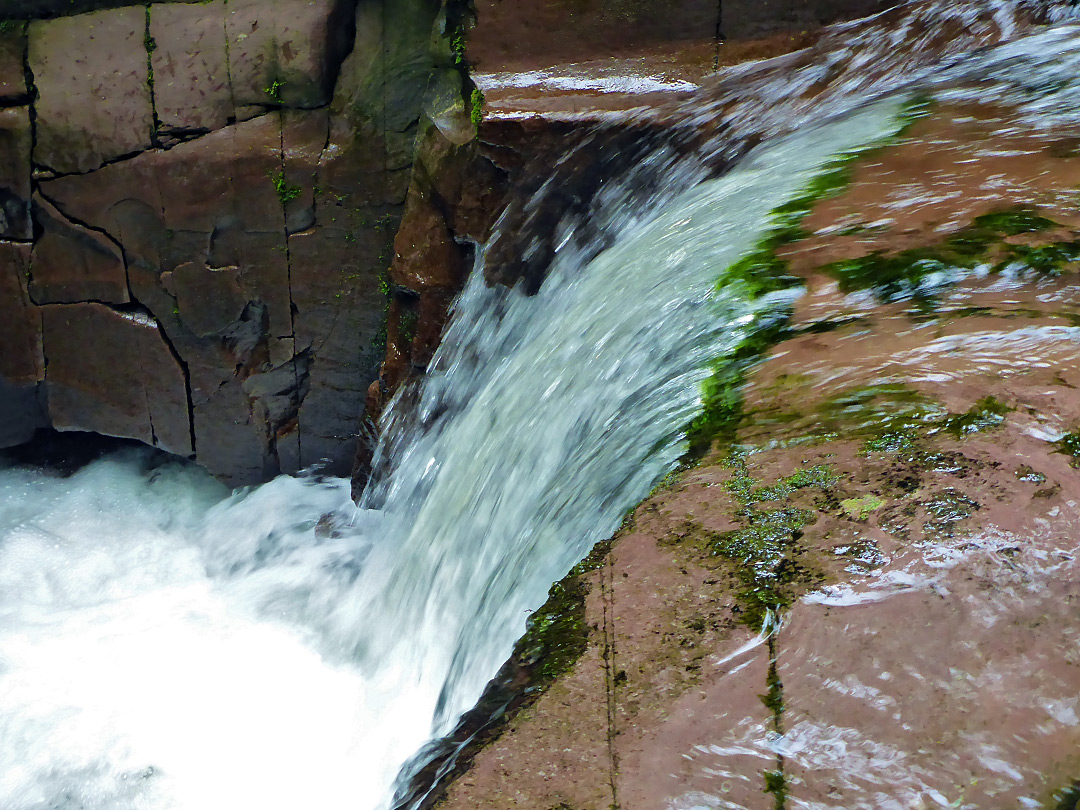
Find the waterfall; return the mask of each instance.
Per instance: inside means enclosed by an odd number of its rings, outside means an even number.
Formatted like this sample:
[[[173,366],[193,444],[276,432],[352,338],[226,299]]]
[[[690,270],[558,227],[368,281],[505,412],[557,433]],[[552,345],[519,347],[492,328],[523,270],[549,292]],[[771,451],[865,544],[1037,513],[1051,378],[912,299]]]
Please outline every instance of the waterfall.
[[[0,469],[0,806],[6,810],[220,810],[313,807],[385,808],[401,767],[426,741],[444,734],[480,696],[551,585],[620,524],[620,520],[679,459],[685,427],[698,411],[708,365],[790,304],[792,293],[759,296],[727,269],[770,228],[769,212],[798,193],[834,154],[874,143],[896,131],[907,96],[901,94],[762,144],[722,177],[701,181],[701,168],[657,151],[652,159],[672,174],[670,197],[648,213],[629,205],[613,218],[613,244],[594,257],[565,238],[537,295],[486,286],[479,266],[465,288],[417,402],[417,428],[380,452],[395,454],[391,470],[354,506],[344,479],[284,478],[230,494],[192,467],[134,451],[96,462],[66,479],[20,468]],[[1045,70],[1075,85],[1076,30],[1066,27],[964,68],[1013,82],[1021,56],[1073,49]],[[961,75],[954,71],[927,85],[949,87]],[[1027,98],[1035,114],[1044,97]]]

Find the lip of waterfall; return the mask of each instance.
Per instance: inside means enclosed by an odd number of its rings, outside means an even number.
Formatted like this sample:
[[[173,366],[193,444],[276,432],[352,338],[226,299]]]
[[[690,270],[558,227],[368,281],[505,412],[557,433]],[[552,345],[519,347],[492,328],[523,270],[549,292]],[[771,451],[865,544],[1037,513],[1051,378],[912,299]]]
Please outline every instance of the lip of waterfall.
[[[830,119],[760,144],[723,176],[703,181],[710,167],[673,149],[641,154],[640,173],[593,196],[602,233],[577,240],[574,221],[564,222],[546,281],[532,294],[488,287],[476,271],[460,299],[427,378],[409,403],[417,422],[377,452],[396,456],[353,507],[347,481],[284,478],[228,497],[194,472],[125,462],[100,462],[64,481],[20,471],[0,470],[0,763],[0,806],[14,810],[91,806],[102,810],[276,808],[316,805],[385,808],[433,752],[409,758],[430,740],[445,735],[479,698],[548,588],[588,552],[679,458],[684,429],[700,407],[700,386],[709,368],[762,322],[790,305],[790,295],[755,296],[744,279],[723,273],[769,229],[769,212],[798,194],[834,153],[873,143],[895,132],[906,93],[859,106],[882,86],[853,88]],[[1076,100],[1078,71],[1068,75],[1080,48],[1076,27],[1064,26],[948,67],[924,85],[935,92],[970,92],[973,76],[994,76],[993,93],[1057,125],[1059,110],[1047,98]],[[989,9],[1022,8],[1024,3],[971,3]],[[652,190],[647,205],[636,192],[639,181]]]
[[[769,60],[723,69],[690,98],[628,116],[617,124],[601,123],[579,138],[555,168],[537,163],[520,173],[526,178],[543,178],[542,184],[512,198],[489,242],[484,270],[488,279],[511,286],[520,283],[530,292],[538,289],[559,249],[571,248],[588,260],[610,245],[626,211],[652,211],[702,179],[729,170],[755,144],[856,108],[868,99],[908,87],[977,50],[1008,41],[1041,25],[1080,18],[1080,7],[1068,0],[965,0],[943,3],[932,0],[914,0],[865,19],[832,26],[816,44],[803,50]]]

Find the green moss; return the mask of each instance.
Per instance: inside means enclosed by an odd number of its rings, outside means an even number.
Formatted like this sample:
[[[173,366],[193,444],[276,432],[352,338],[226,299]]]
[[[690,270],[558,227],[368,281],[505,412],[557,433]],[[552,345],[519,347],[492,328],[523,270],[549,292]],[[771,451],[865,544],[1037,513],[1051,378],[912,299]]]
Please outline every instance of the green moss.
[[[292,185],[287,183],[283,171],[279,171],[270,175],[272,181],[279,200],[283,206],[300,196],[302,192],[301,187]]]
[[[275,79],[264,90],[265,93],[271,101],[277,104],[282,104],[283,102],[281,94],[281,90],[285,83],[281,80]]]
[[[0,33],[24,33],[27,26],[27,21],[24,20],[9,19],[0,21]]]
[[[1060,790],[1054,794],[1052,798],[1053,803],[1053,810],[1080,810],[1080,780],[1076,780],[1069,786]]]
[[[957,438],[962,438],[971,434],[1000,426],[1004,421],[1006,415],[1014,409],[1005,405],[990,395],[977,401],[974,406],[965,413],[951,416],[939,423],[938,429],[951,434]]]
[[[415,336],[419,318],[419,314],[415,311],[411,310],[402,311],[399,321],[399,334],[404,342],[411,343]]]
[[[534,684],[542,687],[547,685],[569,669],[587,649],[587,627],[585,621],[585,598],[589,589],[578,575],[571,575],[551,587],[546,603],[529,617],[526,629],[515,650],[515,656],[530,668]]]
[[[1014,208],[983,215],[974,219],[971,225],[933,245],[914,248],[892,255],[876,251],[861,257],[826,264],[821,269],[837,279],[843,292],[870,289],[882,301],[893,301],[909,298],[925,301],[934,295],[937,285],[929,283],[932,276],[959,269],[970,269],[991,261],[991,254],[995,254],[994,269],[999,270],[1016,261],[1039,273],[1056,274],[1066,264],[1080,257],[1080,242],[1058,242],[1038,247],[1009,244],[1005,237],[1042,232],[1058,227],[1057,223],[1026,208]]]
[[[861,497],[842,500],[839,507],[852,518],[858,520],[864,520],[873,512],[879,509],[885,505],[885,501],[879,497],[872,495],[866,495]]]
[[[710,556],[731,562],[737,583],[736,595],[741,621],[756,629],[760,628],[768,615],[789,607],[803,586],[814,576],[798,562],[796,545],[803,528],[816,520],[815,514],[808,510],[787,506],[775,509],[760,510],[757,505],[767,500],[786,498],[798,489],[812,487],[825,489],[840,479],[827,466],[815,467],[778,480],[769,486],[758,486],[759,482],[747,472],[744,453],[734,452],[726,462],[733,472],[725,486],[741,504],[735,516],[744,526],[730,532],[708,534],[706,546]]]
[[[1057,452],[1071,457],[1070,463],[1073,468],[1080,468],[1080,432],[1065,435],[1054,443]]]
[[[472,125],[476,128],[480,126],[483,116],[483,109],[485,102],[485,98],[479,87],[474,87],[471,94],[470,101],[470,117]]]
[[[782,769],[764,770],[763,775],[765,782],[765,787],[764,792],[772,794],[774,802],[774,810],[784,810],[786,807],[786,801],[788,789],[786,777]]]

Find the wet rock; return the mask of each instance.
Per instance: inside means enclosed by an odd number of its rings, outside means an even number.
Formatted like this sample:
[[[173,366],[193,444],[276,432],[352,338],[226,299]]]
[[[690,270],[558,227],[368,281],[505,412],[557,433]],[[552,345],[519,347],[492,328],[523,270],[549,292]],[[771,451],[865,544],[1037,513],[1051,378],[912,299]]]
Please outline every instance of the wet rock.
[[[185,130],[214,130],[225,126],[235,115],[232,91],[229,80],[228,48],[225,33],[225,0],[215,0],[209,3],[191,4],[156,4],[150,7],[150,35],[155,46],[150,56],[154,75],[154,97],[157,116],[163,128]]]
[[[121,312],[97,303],[42,306],[44,352],[50,358],[46,377],[51,423],[58,429],[90,430],[107,435],[136,439],[184,456],[192,452],[187,392],[183,370],[169,349],[156,320],[138,311]]]
[[[406,212],[394,241],[394,261],[391,268],[391,281],[416,292],[431,287],[459,289],[464,280],[465,270],[463,257],[448,227],[432,190],[420,181],[411,187],[406,202]]]
[[[38,194],[34,198],[34,214],[42,235],[35,241],[31,257],[31,271],[30,294],[38,304],[96,301],[119,304],[130,301],[124,258],[118,245],[105,235],[72,222],[62,215],[48,200]]]
[[[355,438],[360,426],[367,389],[376,376],[376,368],[380,358],[375,339],[383,324],[384,299],[379,287],[378,268],[387,260],[392,229],[350,231],[332,225],[289,236],[297,348],[311,347],[313,354],[310,370],[310,390],[299,409],[301,467],[325,460],[329,462],[328,471],[348,475],[355,447]],[[372,220],[383,214],[376,209],[367,214]]]
[[[725,0],[721,7],[721,16],[718,29],[725,39],[746,39],[759,38],[780,32],[802,31],[823,26],[841,20],[865,17],[897,4],[894,0],[813,0],[801,3],[792,3],[785,0]]]
[[[0,31],[0,99],[5,101],[21,99],[27,95],[24,66],[24,58],[26,47],[26,35],[25,26],[19,23],[9,23],[9,29]]]
[[[12,107],[0,109],[0,239],[30,240],[34,234],[30,212],[31,180],[31,156],[32,138],[28,107]]]
[[[154,124],[148,80],[144,7],[131,7],[48,21],[30,22],[28,58],[38,96],[35,104],[37,136],[34,153],[35,162],[58,172],[86,172],[116,158],[149,148]]]

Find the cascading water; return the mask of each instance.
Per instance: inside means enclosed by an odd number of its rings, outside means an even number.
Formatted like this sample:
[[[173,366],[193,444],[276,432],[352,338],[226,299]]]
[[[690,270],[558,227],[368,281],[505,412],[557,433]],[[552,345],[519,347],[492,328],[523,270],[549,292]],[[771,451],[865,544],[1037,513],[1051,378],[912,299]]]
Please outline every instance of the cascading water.
[[[833,154],[877,141],[896,130],[906,97],[896,97],[763,145],[722,178],[700,182],[704,170],[692,160],[675,166],[663,150],[651,158],[674,172],[669,199],[649,216],[628,208],[614,220],[615,244],[588,262],[567,237],[537,295],[489,288],[473,273],[416,406],[424,428],[393,444],[392,472],[352,505],[347,481],[285,478],[229,495],[195,469],[134,454],[98,462],[65,479],[16,468],[0,471],[0,805],[4,810],[286,808],[301,806],[386,807],[402,764],[429,739],[445,734],[480,695],[551,584],[616,527],[621,518],[678,459],[683,430],[700,407],[700,387],[710,363],[786,306],[785,295],[757,297],[724,271],[767,230],[770,211],[796,194]],[[971,70],[1037,65],[1044,43],[1035,39]],[[1067,28],[1047,35],[1076,52],[1077,31]],[[1045,76],[1068,69],[1068,54],[1040,68]]]

